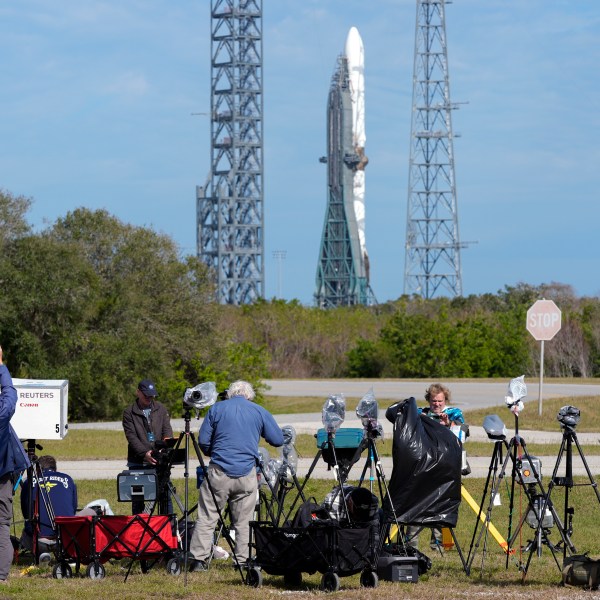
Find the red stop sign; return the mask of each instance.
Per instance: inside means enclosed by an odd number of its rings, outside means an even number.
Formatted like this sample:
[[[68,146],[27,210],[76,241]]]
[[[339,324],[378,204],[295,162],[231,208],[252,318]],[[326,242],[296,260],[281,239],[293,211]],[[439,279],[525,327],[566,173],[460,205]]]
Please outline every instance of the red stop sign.
[[[527,312],[527,329],[537,341],[542,341],[551,340],[561,328],[561,311],[552,300],[538,300],[531,306]]]

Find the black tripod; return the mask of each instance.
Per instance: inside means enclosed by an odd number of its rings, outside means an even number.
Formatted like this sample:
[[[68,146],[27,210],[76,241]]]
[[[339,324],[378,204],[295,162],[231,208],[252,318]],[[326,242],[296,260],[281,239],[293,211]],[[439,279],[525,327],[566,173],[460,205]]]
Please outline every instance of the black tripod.
[[[381,535],[378,553],[380,553],[386,540],[390,538],[389,531],[392,526],[395,526],[397,532],[399,541],[403,551],[406,552],[406,547],[403,535],[400,534],[401,529],[393,503],[376,445],[376,440],[380,434],[374,424],[369,422],[365,428],[365,436],[357,452],[361,454],[365,448],[367,451],[367,456],[359,481],[359,487],[361,487],[367,474],[367,469],[369,472],[369,486],[372,494],[375,480],[377,480],[379,495],[385,505],[388,512],[384,529],[385,535]]]
[[[563,523],[559,525],[561,529],[562,537],[565,542],[563,546],[563,562],[567,555],[567,546],[571,553],[575,553],[576,549],[570,541],[570,537],[573,532],[573,522],[574,508],[569,505],[570,490],[576,486],[590,486],[594,489],[597,500],[600,504],[600,492],[591,472],[578,440],[574,425],[560,423],[563,430],[562,441],[546,495],[543,499],[541,514],[545,513],[547,504],[551,506],[551,493],[555,487],[564,487],[564,518]],[[573,442],[576,447],[586,472],[588,479],[588,483],[575,484],[573,480]],[[557,476],[559,467],[566,452],[565,471],[563,476]],[[544,527],[541,519],[537,526],[536,537],[540,535],[540,531]],[[531,561],[531,552],[527,564]],[[561,568],[557,560],[557,566]]]
[[[184,443],[184,504],[178,499],[175,490],[170,481],[167,486],[168,494],[163,493],[162,506],[167,502],[169,493],[175,498],[182,511],[182,517],[184,524],[183,536],[185,553],[184,558],[185,584],[187,584],[187,568],[189,556],[189,544],[188,517],[197,507],[197,502],[190,510],[189,505],[189,472],[190,442],[197,456],[202,474],[207,472],[203,457],[194,433],[190,430],[191,408],[185,405],[184,420],[185,425],[184,430],[180,434],[174,446],[171,455],[172,461],[177,455],[177,451],[181,449],[181,444]],[[226,526],[224,518],[209,478],[205,477],[206,482],[218,514],[218,522],[221,531],[231,547],[234,564],[238,563],[234,548],[234,543]],[[241,566],[237,565],[243,581],[246,581]],[[167,500],[163,499],[166,494]],[[212,552],[209,561],[212,557]]]
[[[396,513],[378,452],[376,444],[376,440],[381,434],[370,421],[365,428],[365,436],[358,451],[360,455],[365,448],[367,451],[367,456],[359,481],[359,488],[363,483],[368,469],[369,472],[369,483],[370,491],[373,492],[375,480],[377,480],[379,495],[383,502],[385,500],[387,506],[391,517],[388,521],[396,526],[399,531],[400,528]],[[384,540],[384,536],[382,536],[382,541]]]
[[[293,501],[287,511],[282,522],[286,523],[289,519],[296,506],[299,499],[306,503],[306,498],[304,494],[304,489],[310,479],[313,472],[322,456],[329,468],[334,470],[336,479],[339,487],[338,492],[341,496],[344,513],[348,514],[347,506],[345,496],[342,492],[350,470],[353,464],[359,459],[364,447],[361,442],[354,450],[350,459],[346,458],[340,459],[336,450],[335,441],[335,429],[327,429],[327,438],[321,444],[301,485],[294,474],[293,479],[293,487],[297,488],[297,493]],[[280,520],[280,514],[278,514],[276,520],[273,524],[277,526]],[[277,495],[277,484],[272,490],[273,494]],[[337,495],[332,498],[332,504],[336,499]],[[345,448],[342,450],[346,451],[349,449]],[[283,505],[279,503],[280,508]]]
[[[539,500],[539,496],[546,497],[540,475],[537,470],[536,463],[528,453],[525,441],[518,433],[518,412],[515,410],[515,434],[507,444],[505,435],[500,436],[496,441],[472,538],[467,560],[467,573],[469,573],[483,534],[485,530],[484,546],[482,557],[481,574],[483,574],[483,566],[487,545],[487,535],[491,522],[491,517],[495,499],[505,475],[508,461],[512,460],[508,532],[507,537],[508,541],[505,548],[507,569],[513,543],[517,539],[528,514],[535,522],[544,525],[543,515],[549,510],[556,523],[561,522],[553,506],[549,501],[545,507]],[[515,486],[518,481],[527,497],[528,505],[526,513],[512,534],[512,526],[515,492]],[[527,549],[536,549],[541,553],[541,544],[545,542],[554,554],[554,547],[549,542],[546,529],[542,527],[536,539],[528,544]],[[489,504],[486,512],[485,519],[481,518],[482,512],[490,482],[492,482]],[[525,565],[519,562],[519,568],[525,577],[529,563],[529,559]],[[564,534],[561,523],[561,535],[564,543],[570,545],[570,541]],[[503,462],[499,473],[496,478],[497,466]],[[477,535],[481,519],[483,521],[483,526]],[[502,460],[503,448],[506,448],[506,456]],[[522,454],[518,451],[522,448]]]
[[[39,564],[42,553],[40,549],[38,542],[40,535],[40,502],[43,503],[49,522],[44,524],[52,528],[56,533],[56,540],[54,547],[59,543],[57,527],[55,521],[55,513],[48,488],[46,487],[42,469],[37,459],[36,453],[36,449],[40,450],[44,449],[33,439],[27,440],[27,453],[31,463],[27,470],[27,480],[25,484],[28,490],[28,505],[26,508],[28,514],[23,516],[32,523],[32,552],[35,564]],[[53,551],[53,547],[49,546],[47,551]]]
[[[271,501],[265,504],[265,509],[269,515],[273,518],[273,523],[276,527],[288,520],[300,497],[304,503],[306,500],[303,490],[304,485],[301,485],[297,477],[296,467],[291,460],[290,462],[292,445],[283,445],[283,458],[282,463],[275,477],[274,485],[271,485],[263,471],[268,484],[271,489]],[[285,507],[285,500],[287,496],[292,489],[297,489],[297,494],[285,515],[283,515]],[[276,503],[277,509],[276,514],[273,510]]]
[[[190,537],[188,516],[196,510],[198,503],[189,508],[189,474],[190,442],[200,463],[200,470],[204,475],[208,472],[201,452],[195,436],[190,427],[191,417],[191,407],[184,405],[184,429],[171,447],[163,447],[158,450],[156,471],[157,481],[157,500],[153,505],[150,513],[150,517],[158,506],[159,515],[167,515],[172,512],[171,499],[175,501],[182,515],[178,520],[179,525],[183,519],[183,531],[179,531],[183,536],[182,545],[183,551],[184,585],[187,585],[187,576],[189,556],[189,545]],[[206,482],[213,501],[217,509],[220,532],[223,532],[232,550],[233,559],[237,565],[233,539],[230,535],[209,478],[206,476]],[[170,479],[173,464],[184,464],[184,502],[180,499]],[[152,565],[142,564],[142,570],[147,571]],[[241,567],[237,566],[244,582],[245,580]],[[131,563],[125,579],[126,580],[133,563]],[[199,418],[199,410],[197,409],[197,418]],[[212,552],[208,561],[212,559]]]

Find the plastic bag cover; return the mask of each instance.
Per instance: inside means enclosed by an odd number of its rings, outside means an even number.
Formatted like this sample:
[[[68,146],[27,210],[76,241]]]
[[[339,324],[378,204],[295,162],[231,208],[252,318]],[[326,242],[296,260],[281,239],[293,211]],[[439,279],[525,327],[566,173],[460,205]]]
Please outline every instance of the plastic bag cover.
[[[435,525],[452,527],[456,526],[461,498],[461,444],[450,429],[423,415],[419,415],[415,399],[413,397],[388,407],[385,417],[394,424],[392,456],[393,456],[393,469],[389,484],[389,492],[399,523],[421,525]],[[386,498],[386,509],[389,510],[389,499]]]

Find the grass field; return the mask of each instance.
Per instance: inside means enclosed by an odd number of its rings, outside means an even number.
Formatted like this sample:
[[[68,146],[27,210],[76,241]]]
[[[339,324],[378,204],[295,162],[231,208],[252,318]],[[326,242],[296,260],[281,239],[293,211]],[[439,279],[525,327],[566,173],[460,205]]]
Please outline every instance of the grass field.
[[[381,582],[377,589],[361,589],[358,575],[341,578],[341,591],[331,597],[389,599],[408,596],[417,599],[492,597],[543,598],[547,600],[558,598],[595,598],[593,593],[567,589],[560,586],[560,572],[547,545],[542,545],[541,558],[534,551],[525,580],[518,564],[527,562],[529,554],[520,550],[533,537],[534,530],[524,524],[513,546],[518,549],[509,559],[507,567],[505,554],[490,535],[487,539],[487,551],[483,552],[485,537],[474,545],[470,577],[465,574],[456,549],[448,550],[443,557],[428,549],[426,529],[421,535],[421,548],[432,560],[432,569],[420,577],[417,584]],[[76,576],[68,580],[53,580],[50,568],[32,568],[28,562],[13,567],[8,586],[0,590],[1,598],[38,598],[51,600],[105,598],[226,598],[262,600],[266,597],[302,598],[326,595],[319,590],[321,574],[303,575],[303,584],[298,590],[285,590],[281,577],[264,574],[263,588],[255,589],[243,585],[240,574],[232,569],[230,561],[214,561],[208,573],[192,573],[173,576],[157,566],[146,574],[142,574],[136,562],[127,581],[121,562],[106,562],[107,576],[101,581]],[[600,537],[596,534],[600,519],[600,507],[590,486],[573,487],[569,504],[574,507],[572,542],[580,552],[587,551],[596,556],[600,555]],[[107,486],[107,481],[80,481],[80,505],[102,496],[107,498],[115,513],[127,514],[130,505],[116,501],[116,486]],[[467,555],[471,547],[476,521],[476,514],[463,502],[460,509],[456,535],[463,552]],[[507,488],[502,488],[502,505],[493,507],[491,520],[505,538],[508,530],[508,511]],[[313,480],[307,483],[306,495],[321,501],[330,489],[331,481]],[[526,498],[517,485],[514,507],[513,532],[526,509]],[[468,480],[465,485],[479,503],[483,492],[483,480]],[[552,499],[557,514],[561,519],[564,512],[564,494],[557,490]],[[555,544],[562,539],[555,526],[550,531],[548,540]],[[176,488],[183,493],[184,481],[175,481]],[[192,489],[189,498],[192,504],[196,498],[196,490]],[[296,495],[293,488],[286,496],[290,502]],[[556,550],[557,560],[562,563],[562,551]],[[18,510],[15,519],[20,520]]]
[[[534,530],[524,523],[514,543],[516,551],[506,563],[506,556],[492,537],[474,537],[477,517],[466,502],[462,502],[455,532],[464,554],[473,553],[470,576],[465,575],[457,550],[453,548],[440,557],[428,549],[426,530],[421,535],[421,550],[431,557],[434,566],[414,584],[383,582],[375,589],[361,589],[358,575],[342,578],[340,591],[332,597],[339,598],[389,600],[408,597],[418,600],[469,598],[509,598],[550,600],[600,597],[599,593],[567,588],[560,586],[560,571],[555,561],[562,562],[562,548],[552,551],[549,545],[542,544],[540,557],[533,551],[526,577],[518,567],[528,560],[529,553],[521,551],[533,537]],[[54,580],[49,568],[32,567],[31,562],[22,557],[23,564],[13,567],[8,585],[0,589],[0,598],[35,598],[52,600],[106,598],[192,598],[255,600],[276,597],[297,599],[324,596],[319,587],[321,574],[303,574],[303,584],[298,590],[286,590],[280,577],[264,574],[263,588],[256,589],[243,585],[240,574],[232,569],[230,561],[215,561],[209,572],[170,575],[162,568],[156,567],[144,575],[136,562],[127,582],[120,562],[106,562],[107,578],[93,581],[84,577],[74,577],[68,580]],[[60,460],[95,459],[122,459],[126,454],[126,443],[122,431],[72,429],[64,440],[43,442],[43,454],[54,454]],[[580,479],[569,495],[569,506],[573,507],[573,532],[569,539],[579,552],[589,551],[591,556],[600,557],[600,504],[587,479]],[[562,405],[571,404],[580,408],[583,415],[577,431],[600,431],[598,396],[545,400],[544,415],[540,420],[535,409],[523,411],[520,428],[559,431],[556,414]],[[83,480],[78,482],[80,506],[98,498],[106,498],[116,514],[129,514],[130,504],[118,502],[115,481]],[[275,413],[321,412],[323,398],[268,398],[268,409]],[[510,477],[501,488],[502,505],[493,507],[491,518],[501,535],[508,538]],[[513,503],[512,532],[527,512],[527,498],[517,484]],[[331,487],[332,481],[312,480],[307,483],[306,494],[321,502]],[[298,455],[312,458],[316,451],[316,440],[310,435],[298,435],[297,442]],[[484,480],[469,477],[463,484],[478,504],[482,500]],[[556,516],[564,522],[565,489],[556,487],[552,495]],[[469,456],[490,456],[493,448],[491,444],[467,442]],[[527,447],[533,455],[555,455],[558,451],[558,444],[531,445]],[[469,424],[480,425],[486,415],[498,410],[469,411],[466,415]],[[15,524],[11,533],[19,536],[23,521],[15,501]],[[391,455],[391,440],[384,440],[377,444],[381,455]],[[556,525],[549,532],[549,542],[556,544],[562,541]],[[585,454],[600,453],[600,445],[583,446]],[[359,399],[347,399],[347,411],[354,410]],[[190,504],[195,503],[197,490],[189,489]],[[178,480],[175,484],[183,498],[184,481]],[[287,496],[290,501],[295,494],[292,489]],[[487,496],[484,506],[490,505]]]

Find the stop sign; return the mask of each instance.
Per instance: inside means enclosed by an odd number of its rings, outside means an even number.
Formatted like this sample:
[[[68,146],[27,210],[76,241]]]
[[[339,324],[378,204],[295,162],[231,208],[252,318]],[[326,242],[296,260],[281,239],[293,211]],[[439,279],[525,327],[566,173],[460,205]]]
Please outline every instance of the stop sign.
[[[552,300],[538,300],[531,306],[527,312],[527,329],[537,341],[547,341],[552,339],[561,328],[561,311]]]

